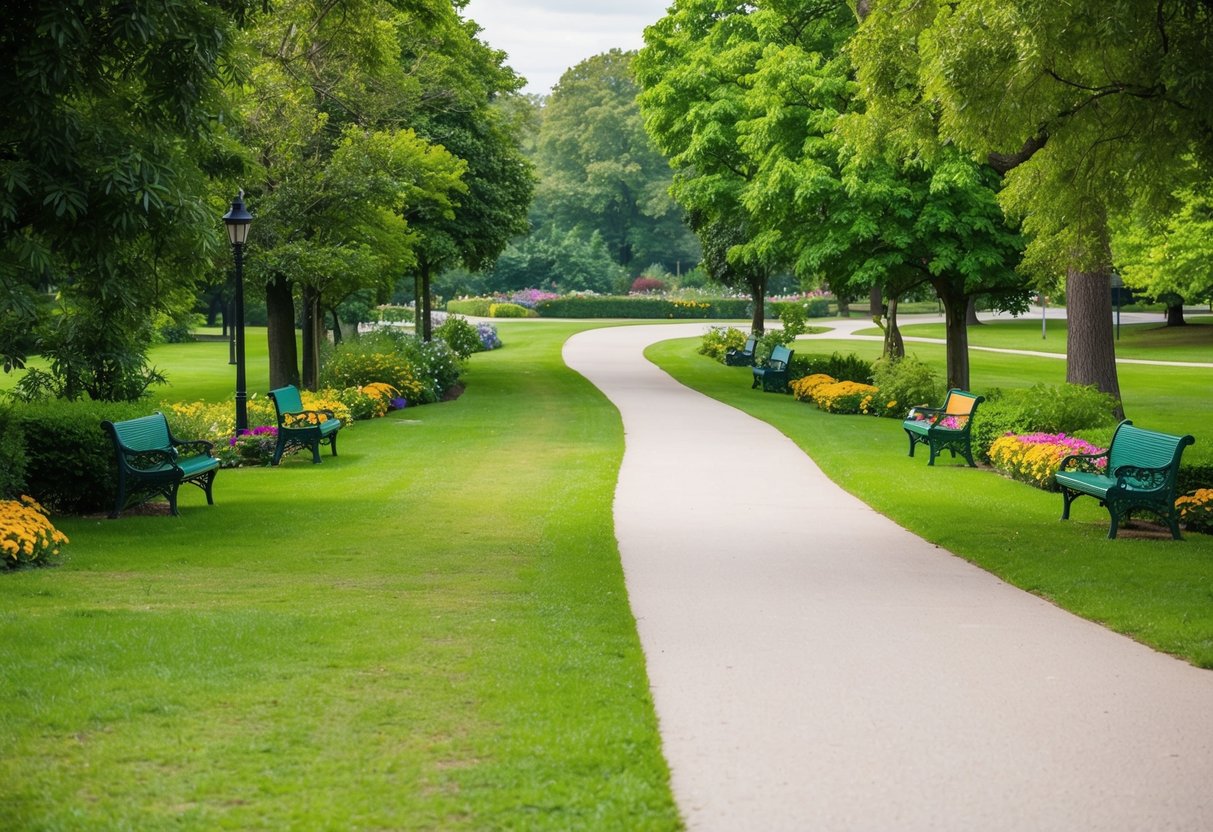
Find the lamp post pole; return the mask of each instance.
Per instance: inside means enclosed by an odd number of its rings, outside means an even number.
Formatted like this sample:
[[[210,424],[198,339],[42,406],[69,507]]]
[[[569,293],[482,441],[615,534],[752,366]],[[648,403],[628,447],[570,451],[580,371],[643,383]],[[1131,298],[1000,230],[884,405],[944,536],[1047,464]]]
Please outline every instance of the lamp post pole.
[[[245,360],[245,326],[243,280],[243,250],[252,216],[246,211],[243,201],[243,189],[232,203],[232,208],[223,218],[228,232],[229,240],[233,248],[235,264],[234,318],[233,319],[236,373],[235,408],[236,436],[248,430],[246,371]]]

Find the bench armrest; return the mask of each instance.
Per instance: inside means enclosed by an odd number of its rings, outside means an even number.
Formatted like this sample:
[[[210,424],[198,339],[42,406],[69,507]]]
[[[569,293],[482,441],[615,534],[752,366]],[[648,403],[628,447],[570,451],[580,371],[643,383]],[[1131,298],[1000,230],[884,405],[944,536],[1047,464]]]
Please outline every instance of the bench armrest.
[[[1156,490],[1165,487],[1171,476],[1172,466],[1156,467],[1147,467],[1131,465],[1123,465],[1116,468],[1112,475],[1116,477],[1117,485],[1135,490]]]
[[[174,448],[160,449],[137,450],[122,446],[121,455],[124,463],[128,468],[136,470],[145,470],[165,465],[176,465],[178,455]]]
[[[1076,471],[1091,473],[1103,473],[1097,461],[1104,460],[1105,466],[1109,455],[1109,451],[1099,454],[1074,454],[1068,455],[1062,459],[1057,470],[1061,472],[1071,468]]]
[[[927,420],[935,418],[935,416],[944,412],[942,409],[922,406],[915,406],[910,409],[906,417],[908,419],[918,419]]]
[[[212,442],[205,440],[178,440],[174,438],[172,440],[174,447],[200,452],[208,456],[212,455],[213,448],[214,446]]]

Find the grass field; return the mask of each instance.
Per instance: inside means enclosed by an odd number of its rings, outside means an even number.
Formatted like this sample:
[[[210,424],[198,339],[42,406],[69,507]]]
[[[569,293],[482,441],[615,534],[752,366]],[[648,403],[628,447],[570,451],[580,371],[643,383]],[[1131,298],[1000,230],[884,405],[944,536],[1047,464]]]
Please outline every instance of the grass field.
[[[0,576],[0,694],[6,706],[0,725],[0,829],[142,830],[287,829],[678,829],[634,623],[626,602],[610,507],[624,439],[616,410],[560,361],[560,344],[581,326],[517,324],[508,331],[506,349],[472,357],[465,394],[455,402],[412,409],[343,430],[339,456],[315,466],[302,454],[275,468],[224,470],[216,480],[214,508],[193,488],[182,494],[182,517],[55,518],[72,541],[64,565]],[[180,381],[176,394],[225,397],[229,369],[210,343],[157,349],[154,359]]]

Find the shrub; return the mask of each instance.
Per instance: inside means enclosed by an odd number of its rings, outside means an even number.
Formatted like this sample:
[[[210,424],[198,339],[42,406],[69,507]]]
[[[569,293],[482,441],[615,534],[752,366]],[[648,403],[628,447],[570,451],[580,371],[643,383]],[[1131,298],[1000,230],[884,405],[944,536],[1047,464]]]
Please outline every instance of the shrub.
[[[384,331],[359,339],[367,349],[392,351],[413,371],[413,384],[397,384],[388,379],[373,379],[387,382],[396,387],[410,404],[425,404],[439,401],[450,390],[458,384],[462,369],[458,358],[446,343],[440,340],[425,342],[409,333],[397,331]],[[357,386],[356,382],[344,386]]]
[[[899,415],[916,406],[934,406],[942,400],[944,393],[942,384],[932,369],[914,356],[907,356],[894,360],[883,358],[877,360],[871,367],[871,382],[880,389],[887,415]]]
[[[215,446],[214,453],[223,468],[231,468],[254,465],[263,466],[271,464],[277,441],[277,430],[276,426],[262,425],[246,430],[238,436],[233,436]]]
[[[0,500],[0,549],[5,567],[11,569],[23,565],[45,565],[50,557],[60,554],[60,547],[68,543],[68,538],[53,526],[41,505],[29,496],[23,496],[18,500]]]
[[[483,347],[480,335],[475,326],[461,316],[450,314],[442,323],[433,330],[433,337],[442,339],[451,348],[460,359],[465,359],[474,353],[481,351]]]
[[[820,355],[794,355],[790,373],[793,378],[807,375],[820,374],[829,375],[840,381],[853,381],[864,384],[872,384],[872,364],[852,353],[844,356],[836,352],[828,356]]]
[[[871,385],[848,381],[836,381],[837,382],[823,384],[815,388],[813,396],[817,405],[821,410],[832,413],[856,414],[873,413],[879,396],[879,390]]]
[[[482,345],[482,350],[488,351],[500,348],[502,343],[499,337],[497,329],[493,325],[486,322],[478,322],[475,326]]]
[[[995,440],[989,450],[989,459],[994,467],[1012,478],[1049,491],[1058,491],[1054,477],[1063,458],[1072,454],[1100,454],[1105,452],[1106,448],[1096,446],[1084,440],[1064,434],[1033,433],[1024,435],[1007,434]],[[1096,468],[1106,468],[1106,460],[1097,460]]]
[[[789,334],[794,338],[807,331],[807,319],[804,307],[798,303],[783,304],[779,312],[779,317],[783,325],[783,331]]]
[[[743,349],[748,336],[747,332],[731,327],[711,327],[703,336],[698,352],[722,363],[727,352],[732,349]]]
[[[767,361],[776,346],[787,346],[795,340],[795,335],[783,330],[770,330],[760,337],[755,347],[754,361],[757,366]],[[789,366],[789,378],[793,378],[794,376]]]
[[[679,305],[670,299],[642,296],[591,296],[566,296],[541,301],[536,304],[536,310],[541,317],[593,319],[601,318],[652,319],[725,319],[746,318],[750,317],[750,303],[747,299],[729,298],[700,298],[696,305]]]
[[[418,402],[425,398],[427,383],[417,362],[406,355],[395,351],[393,343],[384,343],[383,339],[369,336],[349,342],[343,342],[323,367],[320,378],[322,386],[339,390],[379,382],[391,385],[406,399]],[[417,340],[406,335],[408,341]]]
[[[990,447],[997,438],[1005,434],[1062,433],[1072,435],[1076,432],[1114,425],[1115,399],[1092,386],[1039,384],[1029,388],[1004,391],[994,390],[986,394],[987,400],[980,409],[973,425],[973,440],[979,456],[988,462]]]
[[[24,433],[19,420],[11,408],[0,408],[0,499],[14,499],[26,489],[25,479],[26,463],[24,443]]]
[[[824,385],[836,384],[838,380],[826,374],[816,373],[793,380],[789,385],[791,391],[796,399],[810,403],[816,403],[815,392]]]
[[[415,318],[415,310],[409,306],[391,305],[383,305],[375,308],[374,312],[376,320],[380,322],[397,323],[407,323],[412,322]]]
[[[1181,520],[1189,530],[1213,533],[1213,488],[1198,489],[1176,499],[1176,507],[1179,511]]]
[[[524,318],[536,316],[532,310],[518,304],[505,302],[491,304],[488,309],[488,317],[497,318]]]
[[[805,304],[806,317],[811,318],[815,318],[828,317],[830,312],[830,304],[828,299],[824,298],[810,298]]]
[[[150,409],[147,404],[52,400],[13,408],[13,413],[25,438],[26,488],[25,493],[52,512],[82,514],[110,507],[117,488],[117,478],[112,441],[99,425],[104,420],[119,421],[147,415]]]
[[[163,402],[161,408],[175,437],[188,440],[205,440],[214,443],[216,455],[235,434],[235,416],[233,403],[183,402]],[[252,397],[246,403],[248,421],[254,430],[261,427],[276,425],[275,409],[270,398]]]
[[[555,299],[560,296],[555,293],[538,289],[525,289],[513,293],[509,298],[510,302],[524,307],[528,309],[534,309],[537,304],[542,301]]]
[[[650,294],[665,291],[666,285],[664,281],[656,278],[644,276],[640,276],[633,281],[630,288],[631,294]]]
[[[494,301],[490,298],[467,298],[448,301],[445,306],[447,312],[476,317],[487,317],[491,315],[490,308]]]

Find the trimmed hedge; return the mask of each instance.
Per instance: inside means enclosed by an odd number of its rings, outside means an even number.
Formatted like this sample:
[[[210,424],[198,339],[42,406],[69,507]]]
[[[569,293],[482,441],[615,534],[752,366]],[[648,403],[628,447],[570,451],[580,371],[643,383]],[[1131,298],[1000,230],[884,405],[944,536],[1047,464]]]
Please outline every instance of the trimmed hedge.
[[[487,298],[470,298],[461,300],[451,300],[446,303],[446,312],[476,317],[489,317],[491,306],[494,300]]]
[[[572,296],[541,301],[535,306],[540,317],[585,319],[608,318],[643,319],[744,319],[750,317],[750,302],[745,299],[731,299],[673,300],[661,298],[618,296]]]
[[[16,500],[25,490],[26,459],[24,445],[24,432],[20,422],[11,408],[0,407],[0,499]]]

